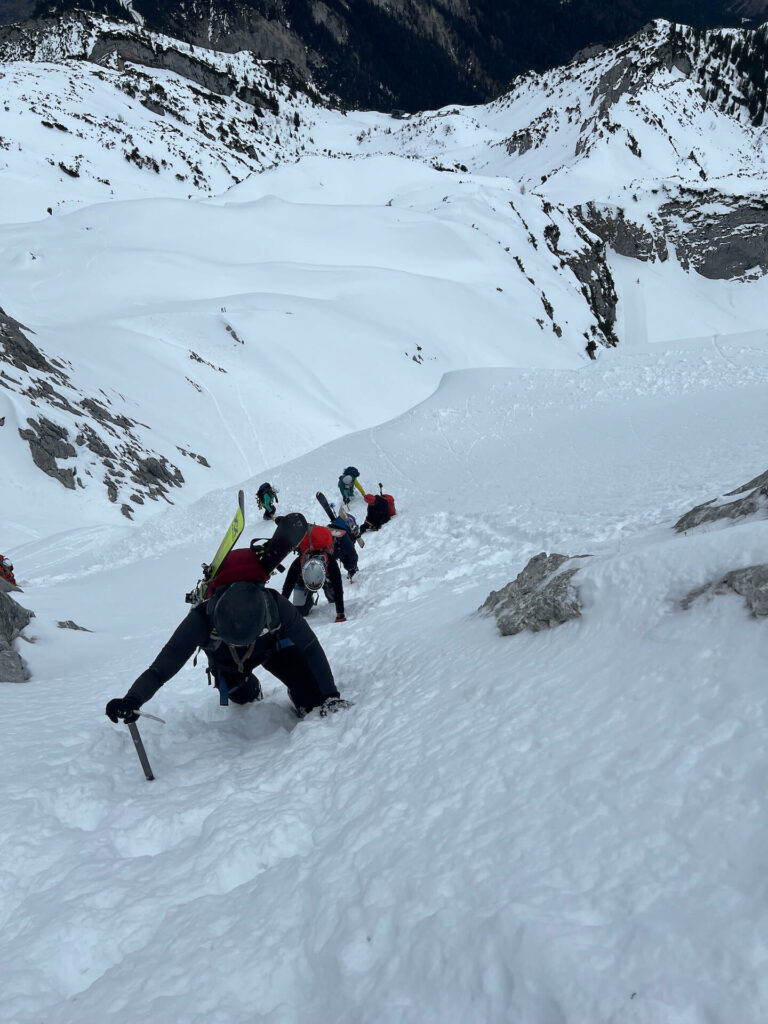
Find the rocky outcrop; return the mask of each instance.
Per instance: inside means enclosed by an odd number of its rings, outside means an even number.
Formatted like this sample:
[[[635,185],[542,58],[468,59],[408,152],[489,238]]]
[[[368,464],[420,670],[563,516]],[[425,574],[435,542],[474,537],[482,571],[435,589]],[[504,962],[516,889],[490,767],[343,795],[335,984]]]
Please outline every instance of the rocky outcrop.
[[[57,459],[66,459],[76,455],[76,450],[67,439],[68,435],[65,428],[42,416],[37,420],[28,417],[29,430],[19,429],[19,436],[28,442],[34,464],[46,474],[60,481],[66,488],[74,490],[76,472],[74,468],[63,468],[58,466]]]
[[[671,199],[660,206],[658,214],[643,224],[633,222],[630,212],[622,208],[601,206],[590,203],[575,208],[574,212],[587,227],[620,255],[648,262],[666,261],[672,244],[682,268],[694,270],[705,278],[734,280],[768,274],[768,201],[752,196],[724,195],[712,189],[679,188]]]
[[[100,474],[110,502],[119,503],[122,514],[131,519],[135,505],[142,505],[146,499],[169,499],[170,490],[184,485],[184,477],[180,469],[163,454],[146,449],[138,437],[139,422],[110,409],[110,399],[102,392],[99,397],[84,395],[73,383],[64,363],[48,357],[28,336],[31,331],[0,308],[0,386],[24,398],[39,413],[26,419],[26,427],[18,427],[18,434],[28,445],[34,465],[70,490],[85,487],[87,478],[95,476],[93,464],[100,464]],[[178,447],[179,452],[202,465],[209,465],[204,456]]]
[[[758,513],[768,514],[768,470],[723,496],[736,500],[726,501],[714,499],[695,507],[679,519],[674,528],[678,532],[684,532],[704,524],[738,519]],[[687,609],[700,598],[710,599],[716,595],[737,594],[743,597],[752,615],[758,618],[768,616],[768,564],[763,563],[736,569],[689,592],[681,602],[681,608]]]
[[[713,499],[695,507],[685,514],[675,523],[674,528],[677,532],[684,532],[703,524],[730,519],[736,519],[768,509],[768,470],[740,487],[726,494],[725,498],[740,495],[735,501],[725,502]]]
[[[650,231],[646,226],[635,223],[627,217],[623,209],[600,206],[591,202],[575,207],[573,212],[585,227],[620,255],[626,256],[646,262],[667,261],[669,254],[663,224],[658,222],[656,231]]]
[[[29,670],[21,657],[13,647],[13,642],[34,616],[34,613],[22,607],[8,594],[0,591],[0,682],[23,682],[30,678]]]
[[[631,212],[621,208],[589,203],[574,208],[574,213],[586,227],[619,254],[646,262],[665,261],[669,255],[669,245],[674,246],[676,256],[683,268],[692,270],[709,279],[737,280],[768,274],[768,201],[752,196],[724,195],[714,190],[679,188],[673,198],[661,205],[658,213],[642,224],[632,220]]]
[[[582,286],[582,293],[593,314],[602,333],[603,343],[609,346],[617,345],[619,340],[615,332],[618,298],[612,273],[609,266],[607,248],[604,241],[595,233],[589,233],[577,227],[577,232],[583,243],[583,247],[564,255],[564,260]]]
[[[579,569],[578,565],[565,568],[566,564],[575,560],[566,555],[541,553],[531,559],[515,579],[498,591],[492,591],[478,611],[495,616],[501,635],[514,635],[526,629],[534,632],[553,627],[580,616],[582,607],[578,591],[572,581]]]
[[[768,274],[768,201],[754,196],[723,195],[713,190],[699,191],[681,189],[676,198],[661,207],[660,212],[666,237],[674,244],[677,257],[684,269],[692,269],[708,279],[741,279],[748,275],[753,277]]]
[[[55,376],[57,372],[53,366],[39,350],[28,337],[30,330],[10,316],[0,306],[0,349],[2,353],[2,360],[12,367],[22,370],[35,370],[51,374]]]
[[[688,609],[699,598],[711,598],[718,595],[737,594],[743,597],[747,606],[754,617],[759,618],[768,616],[768,564],[758,564],[729,572],[719,579],[704,585],[690,592],[681,603],[682,609]]]

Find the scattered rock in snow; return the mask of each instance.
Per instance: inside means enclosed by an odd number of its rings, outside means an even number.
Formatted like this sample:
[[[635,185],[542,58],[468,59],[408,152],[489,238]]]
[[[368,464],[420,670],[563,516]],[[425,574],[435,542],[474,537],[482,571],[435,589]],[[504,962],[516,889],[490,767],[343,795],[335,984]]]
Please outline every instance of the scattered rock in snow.
[[[34,464],[69,490],[84,486],[80,472],[92,477],[90,468],[94,461],[85,455],[86,449],[107,469],[103,479],[109,501],[117,503],[129,488],[134,491],[129,500],[142,505],[144,498],[168,500],[171,487],[181,488],[185,481],[180,469],[163,454],[146,450],[137,435],[145,425],[109,408],[112,403],[103,391],[101,397],[86,396],[75,386],[60,360],[50,360],[27,336],[31,331],[0,308],[0,384],[8,390],[26,398],[32,407],[49,413],[27,418],[27,429],[18,428],[19,436],[28,443]],[[120,511],[130,520],[135,510],[124,499]],[[209,465],[204,456],[184,451],[202,465]],[[60,466],[57,460],[74,460],[74,464]],[[114,444],[109,445],[104,437],[109,437]],[[4,365],[14,372],[5,372]]]
[[[38,420],[27,418],[30,429],[18,431],[21,438],[28,442],[33,461],[44,473],[58,480],[68,489],[75,489],[75,468],[60,468],[55,459],[73,457],[76,453],[75,448],[69,443],[66,429],[41,416]]]
[[[693,508],[679,519],[673,528],[680,533],[705,523],[728,519],[734,519],[753,514],[768,507],[768,470],[739,488],[726,493],[725,497],[744,495],[731,502],[718,503],[716,498]]]
[[[72,620],[65,620],[63,621],[58,621],[57,626],[62,629],[68,629],[72,630],[81,631],[92,632],[91,630],[85,627],[81,626],[77,624]]]
[[[705,596],[709,599],[715,596],[734,593],[743,596],[748,607],[754,617],[759,618],[768,616],[768,564],[760,564],[731,571],[720,579],[693,590],[681,602],[682,608],[687,610],[699,597]]]
[[[19,654],[13,649],[13,641],[21,632],[34,616],[33,612],[20,606],[10,595],[0,591],[0,682],[23,682],[30,678],[30,673],[25,663]]]
[[[514,580],[498,591],[492,591],[479,610],[486,613],[494,613],[501,635],[514,635],[525,629],[535,632],[558,625],[581,615],[581,603],[578,591],[571,581],[580,566],[563,569],[564,564],[573,560],[570,556],[554,553],[548,555],[543,552],[532,558]],[[581,558],[589,556],[574,556]]]

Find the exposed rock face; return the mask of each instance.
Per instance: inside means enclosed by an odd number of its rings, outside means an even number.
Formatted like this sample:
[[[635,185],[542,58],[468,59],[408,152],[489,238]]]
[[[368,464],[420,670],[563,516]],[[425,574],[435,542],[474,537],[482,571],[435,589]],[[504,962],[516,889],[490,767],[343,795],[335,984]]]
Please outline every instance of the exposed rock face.
[[[13,643],[15,639],[34,616],[32,612],[20,606],[10,595],[0,591],[0,682],[23,682],[29,678],[30,674],[22,658],[13,648]]]
[[[500,590],[491,593],[479,610],[483,612],[495,615],[500,633],[504,635],[514,635],[526,629],[535,632],[558,625],[581,615],[581,604],[578,591],[571,581],[580,567],[562,568],[571,558],[565,555],[553,553],[548,555],[543,552],[531,559],[517,577]]]
[[[710,189],[697,190],[680,188],[672,200],[661,205],[658,215],[650,219],[650,227],[632,221],[631,212],[620,208],[599,207],[590,203],[575,209],[585,226],[621,255],[649,262],[666,261],[671,243],[683,269],[692,269],[708,279],[736,279],[768,273],[768,202],[754,197],[727,196]]]
[[[670,257],[664,233],[664,226],[659,220],[657,230],[652,233],[643,225],[637,224],[627,217],[623,209],[611,208],[589,203],[575,208],[574,212],[588,229],[620,255],[626,256],[646,262],[665,261]]]
[[[55,375],[56,371],[53,367],[27,336],[30,331],[16,320],[6,314],[0,306],[0,345],[2,349],[3,361],[20,370],[37,370]]]
[[[568,252],[561,251],[559,247],[559,232],[553,223],[553,230],[545,229],[545,238],[549,247],[571,270],[582,286],[582,293],[594,315],[602,334],[601,343],[610,346],[618,344],[618,338],[615,332],[618,298],[609,264],[606,244],[596,232],[590,232],[574,218],[573,226],[582,245]]]
[[[121,503],[121,511],[128,519],[133,516],[133,505],[142,505],[146,498],[167,500],[171,488],[183,486],[184,478],[180,470],[163,455],[144,448],[137,435],[138,421],[111,411],[107,396],[85,396],[73,384],[62,361],[49,359],[28,337],[29,330],[0,308],[0,386],[25,397],[41,411],[37,416],[27,418],[27,426],[18,428],[19,436],[28,443],[33,462],[45,474],[57,480],[67,489],[85,486],[81,474],[93,476],[92,463],[99,462],[103,471],[102,479],[110,501],[118,503],[124,491],[128,500]],[[203,456],[178,450],[202,464],[208,464]]]
[[[745,276],[768,273],[768,202],[754,197],[724,196],[713,191],[695,193],[689,190],[681,190],[677,199],[663,206],[660,211],[666,236],[675,246],[677,256],[684,269],[692,268],[705,277],[711,279],[737,279]],[[710,204],[717,205],[720,209],[715,213],[700,212]],[[676,225],[685,225],[682,230]]]
[[[716,503],[718,499],[713,499],[693,508],[679,519],[673,528],[678,532],[683,532],[703,524],[728,519],[735,519],[768,509],[768,470],[736,490],[726,493],[726,497],[737,495],[743,495],[732,502]]]
[[[59,468],[56,459],[66,459],[76,455],[76,449],[68,442],[66,429],[43,417],[36,421],[30,417],[27,421],[32,429],[25,430],[19,429],[19,435],[29,443],[33,461],[44,473],[57,479],[68,489],[75,489],[75,468]]]
[[[709,598],[719,595],[730,594],[737,594],[743,597],[752,615],[757,618],[768,616],[768,564],[759,564],[731,571],[720,579],[693,590],[681,602],[682,608],[687,609],[699,598],[705,596]]]

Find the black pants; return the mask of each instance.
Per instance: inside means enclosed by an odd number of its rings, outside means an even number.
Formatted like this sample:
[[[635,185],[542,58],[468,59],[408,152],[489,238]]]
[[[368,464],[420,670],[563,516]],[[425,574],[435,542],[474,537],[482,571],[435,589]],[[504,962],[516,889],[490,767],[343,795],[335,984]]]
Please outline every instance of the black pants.
[[[320,681],[310,672],[307,658],[296,646],[289,646],[275,652],[264,664],[264,668],[277,677],[286,687],[293,703],[299,713],[303,714],[322,704],[327,697],[340,696],[332,679]],[[320,647],[319,642],[315,639],[313,643]]]

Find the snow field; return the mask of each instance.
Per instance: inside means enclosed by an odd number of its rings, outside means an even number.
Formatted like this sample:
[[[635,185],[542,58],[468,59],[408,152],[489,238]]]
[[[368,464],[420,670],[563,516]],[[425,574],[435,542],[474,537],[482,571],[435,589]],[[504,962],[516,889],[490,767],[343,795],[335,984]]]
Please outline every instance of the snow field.
[[[126,689],[184,613],[182,596],[216,540],[211,510],[225,523],[234,504],[231,490],[185,509],[130,530],[131,544],[82,534],[59,539],[63,571],[57,581],[49,545],[40,553],[40,585],[34,543],[23,551],[39,642],[28,650],[35,681],[3,691],[9,737],[0,755],[8,818],[4,840],[18,867],[5,882],[3,947],[16,951],[6,1010],[14,1024],[103,1020],[217,1021],[536,1022],[758,1020],[767,998],[758,967],[767,908],[758,865],[766,839],[761,796],[765,767],[766,701],[759,683],[765,632],[734,597],[677,609],[684,593],[722,571],[765,558],[763,520],[675,536],[668,527],[682,510],[760,472],[766,413],[758,366],[748,378],[724,376],[706,350],[673,345],[601,361],[580,371],[474,371],[449,375],[435,396],[392,422],[332,443],[266,475],[280,488],[281,510],[296,507],[322,521],[313,490],[331,494],[340,466],[353,460],[369,489],[381,479],[398,500],[399,516],[365,543],[359,577],[345,589],[349,622],[336,626],[324,601],[310,617],[352,708],[332,718],[294,721],[282,686],[263,672],[264,703],[221,710],[200,666],[185,668],[147,707],[168,723],[139,722],[157,780],[146,785],[127,734],[100,718],[105,699]],[[585,616],[550,633],[504,638],[473,610],[541,548],[588,555],[581,572]],[[53,632],[52,620],[67,615],[96,633]],[[251,495],[245,537],[261,532]],[[125,563],[99,573],[122,547]],[[707,475],[719,484],[699,494]]]

